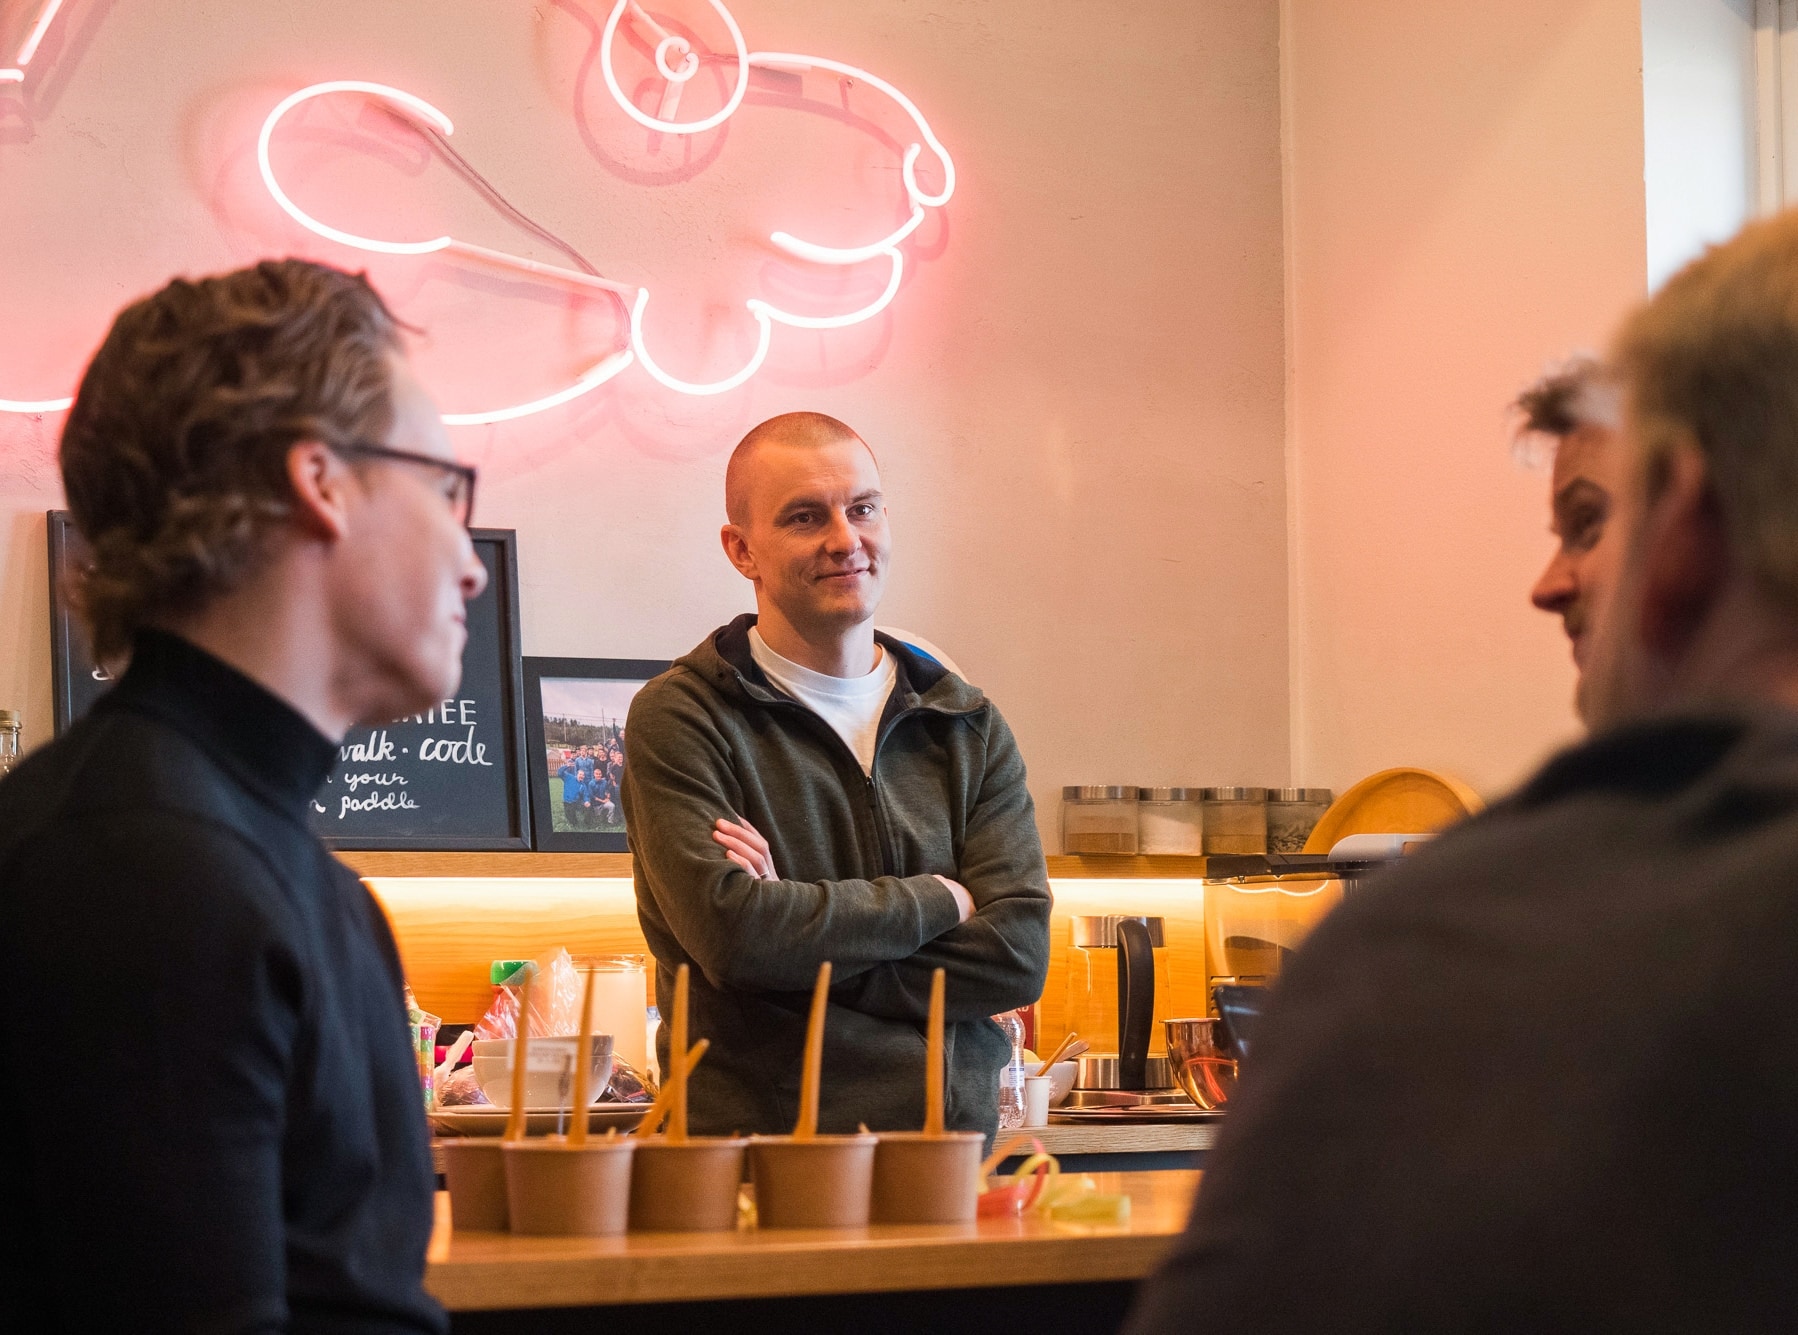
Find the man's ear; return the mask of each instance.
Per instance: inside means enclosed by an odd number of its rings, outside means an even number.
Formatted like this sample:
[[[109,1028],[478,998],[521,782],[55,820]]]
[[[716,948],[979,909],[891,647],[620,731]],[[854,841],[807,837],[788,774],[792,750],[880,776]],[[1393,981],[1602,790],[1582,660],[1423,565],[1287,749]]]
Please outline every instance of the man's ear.
[[[353,472],[342,458],[321,443],[302,441],[289,448],[286,460],[287,477],[294,500],[294,520],[310,536],[332,541],[340,540],[347,532],[349,508],[349,489],[353,484]]]
[[[1722,594],[1730,575],[1730,554],[1722,516],[1704,457],[1694,444],[1674,448],[1661,463],[1655,495],[1648,500],[1640,543],[1642,570],[1641,634],[1645,647],[1658,658],[1671,662],[1680,658]]]
[[[728,522],[720,531],[721,544],[727,557],[738,573],[752,582],[759,580],[759,569],[744,533],[737,525]]]

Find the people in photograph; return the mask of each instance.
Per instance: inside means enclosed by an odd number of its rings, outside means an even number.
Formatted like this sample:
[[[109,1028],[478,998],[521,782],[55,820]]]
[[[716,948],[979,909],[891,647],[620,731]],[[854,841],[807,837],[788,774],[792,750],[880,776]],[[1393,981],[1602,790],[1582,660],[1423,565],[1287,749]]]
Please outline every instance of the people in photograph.
[[[1372,881],[1318,927],[1280,979],[1207,1168],[1188,1231],[1144,1291],[1129,1329],[1139,1335],[1206,1327],[1250,1331],[1775,1331],[1797,1329],[1798,1162],[1789,1151],[1798,1116],[1798,671],[1798,212],[1750,225],[1682,270],[1624,324],[1610,354],[1624,395],[1615,494],[1604,537],[1618,562],[1583,619],[1581,706],[1594,736],[1551,761],[1519,791]]]
[[[578,777],[584,783],[590,781],[596,764],[596,759],[592,748],[587,745],[582,745],[577,749],[575,764]]]
[[[308,806],[351,726],[424,712],[456,691],[466,637],[465,608],[487,578],[467,533],[475,474],[456,462],[437,410],[407,364],[394,319],[365,279],[297,260],[171,284],[122,311],[86,370],[61,437],[60,466],[69,506],[93,559],[74,590],[99,660],[130,665],[86,717],[0,782],[0,961],[26,1003],[7,1029],[0,1079],[11,1122],[0,1156],[0,1309],[10,1330],[444,1332],[447,1322],[422,1285],[435,1179],[394,941],[375,899],[308,829]]]
[[[565,752],[563,761],[556,773],[561,782],[561,798],[564,820],[570,831],[581,828],[583,821],[584,784],[574,755]]]
[[[993,1133],[998,1073],[1011,1049],[991,1015],[1033,1002],[1041,993],[1048,959],[1050,895],[1022,758],[998,709],[986,695],[930,658],[872,629],[892,555],[887,505],[873,452],[849,426],[817,413],[791,413],[756,426],[734,450],[726,473],[725,555],[753,587],[757,611],[720,628],[634,697],[623,763],[623,814],[634,854],[639,918],[657,962],[657,1000],[668,1014],[676,968],[690,963],[693,1034],[711,1039],[710,1054],[692,1077],[694,1130],[780,1133],[793,1129],[809,993],[823,962],[834,966],[825,1041],[821,1130],[918,1128],[923,1116],[925,1023],[934,969],[947,970],[947,1125]],[[663,1070],[669,1060],[666,1030],[658,1041]]]
[[[613,828],[616,824],[616,805],[612,783],[604,771],[597,771],[589,782],[587,791],[588,795],[589,820],[593,828],[600,829]]]
[[[1593,610],[1616,570],[1618,547],[1609,522],[1621,487],[1621,449],[1617,441],[1618,409],[1616,387],[1596,358],[1578,358],[1538,380],[1514,401],[1522,440],[1546,443],[1552,448],[1551,530],[1557,545],[1530,594],[1534,606],[1561,618],[1577,666],[1583,670]]]

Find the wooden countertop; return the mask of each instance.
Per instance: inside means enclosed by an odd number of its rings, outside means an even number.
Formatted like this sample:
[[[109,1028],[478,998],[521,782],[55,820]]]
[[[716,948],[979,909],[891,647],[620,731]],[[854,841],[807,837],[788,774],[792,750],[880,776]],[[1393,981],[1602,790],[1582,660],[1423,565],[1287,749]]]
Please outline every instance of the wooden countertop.
[[[1132,1199],[1131,1219],[1124,1225],[1071,1224],[1038,1219],[985,1220],[968,1226],[875,1226],[859,1230],[744,1230],[723,1234],[636,1234],[613,1238],[528,1238],[508,1234],[440,1231],[432,1245],[425,1286],[451,1311],[567,1307],[706,1299],[752,1298],[1140,1279],[1151,1270],[1183,1227],[1200,1174],[1189,1171],[1095,1174],[1102,1191],[1127,1193]]]

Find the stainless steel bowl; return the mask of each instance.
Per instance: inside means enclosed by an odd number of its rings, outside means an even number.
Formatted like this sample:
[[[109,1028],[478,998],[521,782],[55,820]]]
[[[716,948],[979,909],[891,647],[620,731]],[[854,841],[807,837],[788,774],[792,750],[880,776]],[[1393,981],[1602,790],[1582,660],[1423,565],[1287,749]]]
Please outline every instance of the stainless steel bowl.
[[[1238,1064],[1221,1046],[1220,1020],[1215,1017],[1168,1019],[1164,1021],[1169,1061],[1175,1078],[1191,1100],[1201,1109],[1214,1110],[1225,1106],[1234,1092],[1238,1074]]]
[[[1113,1053],[1088,1053],[1079,1057],[1074,1089],[1121,1090],[1121,1059]],[[1174,1088],[1176,1083],[1168,1058],[1150,1056],[1145,1061],[1145,1088],[1153,1090]]]

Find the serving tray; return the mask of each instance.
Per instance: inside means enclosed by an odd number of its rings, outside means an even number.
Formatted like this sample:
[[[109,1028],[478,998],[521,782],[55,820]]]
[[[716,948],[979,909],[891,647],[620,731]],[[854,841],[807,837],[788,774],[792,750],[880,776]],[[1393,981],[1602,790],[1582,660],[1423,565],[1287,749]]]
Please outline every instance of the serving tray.
[[[429,1113],[429,1120],[437,1134],[447,1136],[499,1136],[504,1132],[509,1115],[506,1110],[476,1105],[445,1108]],[[603,1133],[614,1128],[621,1133],[635,1128],[649,1108],[647,1104],[614,1105],[599,1105],[589,1110],[589,1131]],[[526,1109],[527,1135],[555,1134],[560,1120],[565,1129],[572,1116],[565,1109]]]
[[[1226,1109],[1202,1109],[1190,1104],[1159,1103],[1103,1107],[1051,1109],[1048,1120],[1051,1125],[1142,1124],[1200,1122],[1221,1120],[1225,1115]]]

